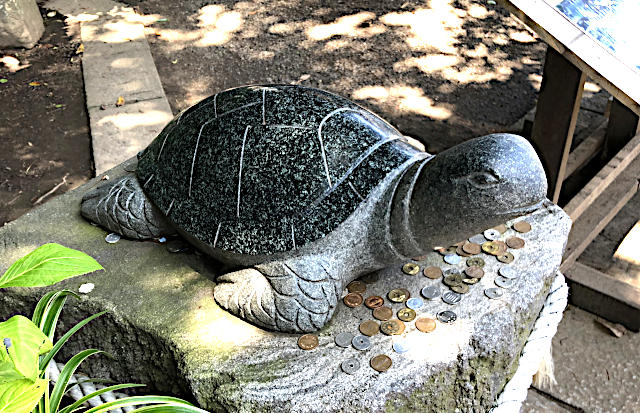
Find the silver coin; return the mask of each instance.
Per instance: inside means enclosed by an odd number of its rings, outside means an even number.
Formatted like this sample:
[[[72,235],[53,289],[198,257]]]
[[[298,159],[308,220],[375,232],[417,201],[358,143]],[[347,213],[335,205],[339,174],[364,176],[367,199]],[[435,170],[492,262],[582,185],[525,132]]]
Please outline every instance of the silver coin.
[[[452,323],[457,320],[457,316],[453,311],[447,310],[438,313],[436,316],[439,321],[447,324]]]
[[[105,241],[108,243],[112,244],[117,242],[120,240],[121,236],[115,233],[110,233],[105,237]]]
[[[516,280],[507,278],[502,276],[498,276],[494,281],[497,286],[503,288],[507,289],[512,287],[514,284]]]
[[[416,310],[420,309],[423,305],[424,304],[423,300],[417,297],[415,297],[407,300],[405,304],[406,306],[407,307],[411,309]]]
[[[443,275],[445,276],[455,274],[461,274],[460,270],[456,268],[448,268],[443,271]]]
[[[336,345],[340,347],[345,348],[349,347],[351,345],[354,334],[347,332],[343,332],[336,335],[334,340]]]
[[[341,363],[341,368],[345,373],[349,374],[353,374],[360,369],[360,364],[356,359],[352,358],[346,360]]]
[[[498,288],[493,287],[485,290],[485,294],[488,298],[493,299],[497,299],[503,296],[503,291]]]
[[[394,341],[392,346],[395,352],[400,353],[404,353],[410,350],[410,346],[408,341],[405,339],[401,339]]]
[[[440,296],[441,293],[439,288],[436,286],[426,286],[428,287],[424,287],[421,291],[421,294],[426,298],[430,300],[434,299]]]
[[[442,299],[445,303],[453,305],[461,301],[461,299],[462,295],[458,293],[451,291],[447,291],[442,295]]]
[[[509,279],[515,279],[519,277],[519,275],[517,271],[512,267],[504,266],[506,267],[501,267],[498,272],[502,276]]]
[[[486,241],[486,239],[483,234],[478,234],[473,236],[468,239],[470,242],[475,243],[481,245]]]
[[[363,335],[356,335],[352,340],[352,344],[355,349],[360,350],[367,350],[371,345],[370,339],[367,337]]]
[[[454,265],[459,263],[461,261],[461,257],[455,254],[448,254],[450,255],[445,255],[444,258],[443,258],[446,263]]]
[[[492,241],[498,239],[500,236],[501,235],[499,231],[494,229],[488,229],[483,232],[484,238],[485,238],[490,241]]]

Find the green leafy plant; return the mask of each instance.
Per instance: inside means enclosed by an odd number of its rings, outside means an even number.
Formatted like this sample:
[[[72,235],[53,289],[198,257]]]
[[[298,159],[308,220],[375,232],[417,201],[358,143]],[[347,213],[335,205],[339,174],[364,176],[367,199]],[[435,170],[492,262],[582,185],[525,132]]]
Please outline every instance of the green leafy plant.
[[[0,413],[69,413],[81,411],[85,413],[99,413],[126,406],[140,406],[132,412],[139,413],[208,413],[181,399],[165,396],[129,396],[91,408],[83,406],[90,399],[111,391],[144,386],[139,384],[129,383],[109,386],[98,390],[64,407],[60,406],[63,397],[72,387],[70,380],[82,362],[89,357],[103,352],[96,349],[87,349],[73,356],[65,365],[52,389],[48,375],[48,367],[57,353],[73,334],[105,312],[98,313],[80,321],[55,342],[53,341],[58,319],[69,296],[80,298],[70,290],[47,292],[39,301],[30,320],[23,316],[17,315],[0,324],[0,409]],[[56,244],[45,244],[14,263],[0,278],[0,288],[9,287],[44,286],[53,284],[68,278],[103,269],[93,258],[81,252]]]

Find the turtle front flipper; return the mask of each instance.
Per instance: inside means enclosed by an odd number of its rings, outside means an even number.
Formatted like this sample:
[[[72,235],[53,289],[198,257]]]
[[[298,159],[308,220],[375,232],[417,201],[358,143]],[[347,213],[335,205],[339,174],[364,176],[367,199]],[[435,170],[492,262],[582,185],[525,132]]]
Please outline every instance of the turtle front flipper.
[[[115,181],[98,187],[84,194],[81,205],[81,214],[87,219],[123,236],[134,239],[149,239],[171,234],[175,232],[168,223],[163,214],[148,200],[138,182],[134,176],[129,175]]]
[[[326,324],[334,313],[342,288],[342,279],[335,274],[331,274],[319,260],[307,256],[296,260],[271,262],[224,275],[218,278],[218,284],[215,288],[214,295],[220,306],[249,322],[268,329],[286,332],[309,332],[318,330]]]

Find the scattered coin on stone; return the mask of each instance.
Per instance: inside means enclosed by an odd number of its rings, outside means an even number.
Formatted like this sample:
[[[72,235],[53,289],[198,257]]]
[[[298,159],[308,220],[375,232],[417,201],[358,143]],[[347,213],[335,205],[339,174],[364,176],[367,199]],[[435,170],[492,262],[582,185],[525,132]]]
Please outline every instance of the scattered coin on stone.
[[[444,310],[446,311],[442,311],[437,314],[437,319],[441,322],[447,324],[455,322],[457,318],[457,316],[454,312],[449,310]]]
[[[464,272],[469,277],[478,279],[483,277],[484,275],[484,271],[481,267],[475,266],[471,266],[473,267],[467,267]]]
[[[443,258],[445,262],[449,264],[454,265],[458,264],[460,262],[461,258],[459,255],[453,254],[448,254],[450,255],[445,255]]]
[[[449,268],[443,271],[443,275],[447,276],[450,275],[457,274],[461,274],[461,271],[457,268]]]
[[[472,254],[467,253],[464,251],[462,246],[458,246],[456,252],[456,254],[460,256],[461,257],[466,258],[471,256]]]
[[[349,374],[353,374],[360,369],[360,364],[356,359],[352,358],[346,360],[341,363],[341,368],[345,373]]]
[[[410,345],[408,341],[408,340],[400,338],[399,338],[393,342],[392,346],[395,352],[400,353],[400,354],[405,353],[410,350]]]
[[[453,286],[450,287],[452,291],[453,291],[460,294],[465,294],[469,292],[469,287],[467,284],[463,283],[462,284]]]
[[[472,285],[478,283],[480,279],[478,278],[466,277],[462,279],[462,282],[466,284]]]
[[[298,345],[301,349],[306,350],[311,350],[317,347],[319,343],[319,340],[317,336],[313,334],[306,334],[302,336],[301,336],[298,341]]]
[[[349,307],[352,308],[356,307],[362,304],[363,302],[363,298],[361,294],[355,293],[348,293],[343,299],[344,304]]]
[[[434,319],[426,317],[422,317],[418,319],[417,319],[415,323],[416,328],[420,331],[425,333],[429,333],[435,330],[436,328],[436,323]]]
[[[458,274],[453,274],[445,276],[443,280],[443,281],[446,285],[451,286],[458,285],[462,283],[462,278],[463,278],[461,274],[457,273]]]
[[[531,230],[531,226],[528,222],[524,221],[518,221],[512,225],[512,228],[516,231],[522,233],[526,233],[530,231]]]
[[[386,321],[392,318],[393,314],[393,310],[389,307],[386,306],[383,306],[373,309],[373,314],[374,318],[375,318],[382,321]]]
[[[483,259],[479,257],[472,257],[474,258],[469,258],[466,262],[467,266],[471,267],[475,266],[480,267],[484,267],[485,263]]]
[[[502,276],[498,276],[494,281],[497,286],[503,288],[507,289],[512,287],[514,284],[516,280],[507,278]]]
[[[393,320],[386,321],[381,324],[380,329],[384,334],[389,335],[398,335],[403,333],[405,329],[404,323],[396,319],[391,319]]]
[[[378,296],[369,296],[364,302],[365,306],[371,309],[374,309],[379,307],[383,305],[384,304],[384,300],[382,297]]]
[[[439,288],[436,286],[426,286],[428,287],[424,287],[421,291],[422,296],[430,300],[432,300],[440,296],[441,293]]]
[[[455,246],[451,246],[446,248],[441,248],[437,250],[440,254],[444,256],[449,255],[455,254],[457,247]]]
[[[446,303],[452,305],[456,304],[461,301],[461,294],[454,292],[450,291],[446,291],[442,296],[442,300]]]
[[[355,336],[351,333],[347,332],[343,332],[336,335],[334,340],[336,345],[343,348],[346,348],[350,346],[353,338]]]
[[[426,268],[425,268],[423,272],[425,276],[431,279],[436,279],[441,277],[442,275],[442,270],[438,267],[434,266],[430,266]]]
[[[397,315],[400,320],[405,322],[409,322],[416,318],[416,313],[413,309],[409,308],[404,308],[399,310],[398,309]]]
[[[363,335],[356,335],[352,340],[352,345],[355,349],[363,351],[363,350],[367,350],[371,345],[370,339],[367,337]]]
[[[463,245],[462,249],[467,253],[473,255],[480,254],[481,252],[481,245],[480,245],[476,243],[468,242]]]
[[[488,241],[482,244],[482,250],[486,253],[491,255],[495,255],[500,251],[500,247],[493,241]]]
[[[373,369],[379,372],[384,372],[388,370],[391,366],[392,365],[392,361],[390,357],[381,354],[381,355],[374,356],[370,361],[370,364]]]
[[[486,241],[486,239],[483,234],[478,234],[469,238],[469,241],[472,243],[478,244],[480,245]]]
[[[403,265],[402,270],[405,274],[410,275],[416,275],[420,270],[419,266],[417,264],[413,263],[407,263]]]
[[[347,285],[347,290],[352,293],[356,293],[363,294],[366,290],[366,284],[360,281],[353,281]]]
[[[359,325],[359,330],[363,335],[368,336],[372,336],[376,334],[380,331],[380,327],[378,323],[372,320],[366,320]]]
[[[488,298],[493,299],[497,299],[503,296],[503,291],[498,288],[493,287],[491,288],[485,289],[485,294]]]
[[[499,269],[498,273],[502,276],[509,279],[515,279],[519,277],[519,275],[517,271],[512,267],[508,266],[504,266]]]
[[[417,261],[422,261],[426,260],[427,256],[428,255],[421,255],[423,256],[419,256],[412,258],[412,260]]]
[[[488,240],[491,241],[498,239],[500,236],[501,235],[500,232],[494,229],[488,229],[483,232],[484,237]]]
[[[510,264],[508,263],[510,263],[514,261],[514,256],[510,252],[506,252],[496,256],[499,262]]]
[[[501,234],[504,234],[508,229],[508,228],[505,224],[501,224],[492,228],[496,230]]]
[[[421,308],[424,304],[423,300],[417,297],[413,298],[411,298],[406,301],[405,305],[410,309],[417,310]]]
[[[405,289],[393,289],[388,293],[388,297],[392,302],[399,303],[403,302],[410,298],[410,293]]]
[[[105,237],[105,241],[108,243],[112,244],[117,242],[120,240],[121,236],[115,233],[110,233]]]
[[[525,242],[522,238],[516,237],[511,237],[507,239],[506,238],[506,243],[509,248],[515,249],[519,249],[524,247],[525,246]]]
[[[499,255],[504,253],[507,251],[508,247],[506,243],[502,241],[498,240],[494,240],[496,241],[492,241],[498,246],[499,249],[497,254],[494,255]]]

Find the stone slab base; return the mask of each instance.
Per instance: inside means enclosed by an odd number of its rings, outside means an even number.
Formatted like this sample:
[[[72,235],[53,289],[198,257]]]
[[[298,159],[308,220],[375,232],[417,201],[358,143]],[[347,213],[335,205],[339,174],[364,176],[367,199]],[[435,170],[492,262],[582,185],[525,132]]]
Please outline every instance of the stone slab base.
[[[0,47],[20,47],[31,48],[38,42],[44,31],[44,24],[35,0],[3,0],[0,4]]]
[[[105,375],[115,380],[146,383],[152,391],[168,392],[194,398],[204,408],[214,411],[255,412],[422,411],[488,411],[515,369],[522,347],[543,304],[551,282],[559,266],[571,222],[559,207],[549,204],[525,218],[534,230],[521,236],[526,242],[524,249],[512,250],[516,261],[506,265],[483,253],[485,275],[457,305],[449,305],[438,299],[426,302],[417,314],[435,317],[439,311],[452,310],[459,316],[452,325],[439,322],[432,333],[417,332],[413,322],[408,322],[403,336],[413,347],[401,355],[391,349],[394,338],[380,334],[371,337],[372,347],[365,351],[335,346],[334,336],[341,331],[357,333],[361,321],[374,318],[367,307],[348,308],[341,303],[331,323],[318,333],[320,346],[308,352],[297,348],[298,336],[264,331],[235,318],[218,307],[212,297],[215,275],[223,272],[217,264],[197,254],[172,254],[160,243],[122,240],[115,244],[104,243],[105,231],[86,222],[78,215],[81,194],[98,183],[94,180],[85,186],[57,198],[0,229],[0,272],[12,262],[44,242],[56,242],[88,252],[104,266],[106,270],[67,281],[55,287],[77,289],[81,283],[92,282],[96,288],[79,303],[70,301],[62,317],[63,330],[82,317],[106,308],[109,313],[83,329],[66,350],[66,357],[83,348],[96,347],[114,354],[116,359],[90,359],[84,369],[91,375]],[[439,280],[431,280],[422,275],[408,276],[398,265],[368,276],[367,294],[386,295],[391,288],[405,287],[416,297],[423,286],[438,285],[444,293],[448,288]],[[44,289],[9,289],[0,293],[0,317],[30,312],[35,301],[44,293]],[[510,264],[521,275],[512,289],[505,291],[502,299],[490,300],[483,291],[493,286],[499,268]],[[382,374],[369,367],[370,358],[379,354],[389,355],[394,365]],[[447,265],[435,251],[419,262],[419,266],[437,265],[444,269],[465,267],[464,258],[459,265]],[[339,365],[348,358],[355,358],[362,366],[354,375],[344,374]],[[122,165],[107,173],[113,179],[123,173]],[[516,234],[511,228],[500,239]],[[134,160],[123,167],[132,171]],[[389,304],[396,311],[404,305]]]

